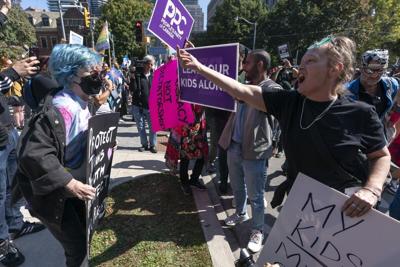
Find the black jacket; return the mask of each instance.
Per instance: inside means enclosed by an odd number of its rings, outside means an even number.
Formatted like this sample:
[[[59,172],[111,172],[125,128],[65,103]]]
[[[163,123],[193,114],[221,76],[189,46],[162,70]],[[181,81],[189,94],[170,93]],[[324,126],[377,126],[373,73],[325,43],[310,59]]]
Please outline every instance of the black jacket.
[[[65,142],[66,138],[64,121],[58,109],[53,106],[52,99],[59,89],[50,93],[46,98],[41,110],[32,117],[27,128],[26,126],[21,134],[17,150],[18,152],[18,167],[16,175],[16,179],[18,187],[30,205],[33,215],[45,221],[52,223],[61,224],[66,198],[71,196],[64,187],[73,178],[71,174],[63,167],[64,163]],[[13,197],[15,199],[16,190]]]
[[[152,73],[148,78],[143,74],[137,74],[134,81],[132,79],[129,87],[132,95],[132,105],[138,106],[145,109],[149,109],[148,100],[153,77]]]

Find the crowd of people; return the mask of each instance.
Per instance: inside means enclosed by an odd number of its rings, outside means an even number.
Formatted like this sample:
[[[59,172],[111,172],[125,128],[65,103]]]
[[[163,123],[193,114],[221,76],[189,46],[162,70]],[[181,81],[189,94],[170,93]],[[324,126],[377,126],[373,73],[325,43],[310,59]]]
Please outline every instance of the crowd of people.
[[[259,49],[251,51],[240,46],[238,82],[203,65],[184,49],[177,48],[177,56],[182,67],[195,70],[238,100],[236,113],[193,105],[194,123],[171,129],[165,156],[167,167],[179,176],[183,194],[190,195],[193,190],[208,190],[200,179],[204,168],[208,173],[217,172],[220,194],[228,194],[231,186],[236,211],[223,222],[231,228],[249,219],[246,201],[250,202],[252,218],[251,231],[247,247],[253,253],[260,251],[264,240],[265,187],[268,175],[268,162],[271,157],[286,157],[282,169],[287,179],[275,189],[272,207],[280,205],[289,192],[298,173],[301,172],[350,196],[342,208],[346,215],[353,217],[362,216],[377,205],[385,188],[395,196],[389,210],[392,217],[400,221],[400,121],[400,62],[393,65],[389,73],[389,50],[373,49],[364,52],[360,60],[355,59],[355,43],[347,37],[329,36],[309,46],[299,66],[293,66],[290,58],[283,58],[281,66],[272,67],[269,52]],[[67,267],[80,266],[86,257],[86,228],[85,201],[95,197],[95,188],[85,184],[85,154],[89,118],[98,114],[119,111],[123,120],[129,113],[136,124],[141,144],[137,151],[157,153],[157,133],[152,130],[149,106],[149,96],[156,62],[153,56],[148,55],[134,64],[121,67],[114,61],[109,66],[98,53],[82,45],[57,44],[48,58],[23,55],[15,59],[2,57],[0,63],[0,262],[6,266],[16,266],[24,263],[24,257],[13,242],[16,238],[43,230],[45,226],[64,247]],[[5,1],[0,11],[0,28],[6,23],[12,1]],[[42,223],[25,222],[21,213],[22,205]],[[191,175],[188,168],[191,160],[195,161]]]

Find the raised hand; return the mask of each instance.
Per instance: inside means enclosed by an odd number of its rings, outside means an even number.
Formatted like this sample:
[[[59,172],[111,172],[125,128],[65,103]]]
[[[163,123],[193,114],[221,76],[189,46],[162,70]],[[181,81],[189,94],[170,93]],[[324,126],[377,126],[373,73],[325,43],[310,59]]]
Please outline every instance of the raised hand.
[[[40,61],[35,57],[30,57],[16,62],[12,67],[18,74],[21,78],[26,76],[35,75],[40,69],[40,67],[38,66],[40,63]]]
[[[179,48],[179,46],[177,46],[177,53],[180,65],[184,68],[187,68],[192,69],[196,71],[199,71],[202,65],[196,58],[186,51],[182,49]]]

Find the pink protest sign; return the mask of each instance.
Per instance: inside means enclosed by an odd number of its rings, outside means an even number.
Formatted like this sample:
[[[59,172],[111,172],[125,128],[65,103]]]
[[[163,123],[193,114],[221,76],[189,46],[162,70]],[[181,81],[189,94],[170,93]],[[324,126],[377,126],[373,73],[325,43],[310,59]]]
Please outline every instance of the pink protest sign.
[[[178,76],[178,61],[175,59],[163,65],[154,72],[149,99],[149,105],[151,122],[153,131],[165,130],[179,126],[193,123],[195,118],[190,104],[179,101]]]

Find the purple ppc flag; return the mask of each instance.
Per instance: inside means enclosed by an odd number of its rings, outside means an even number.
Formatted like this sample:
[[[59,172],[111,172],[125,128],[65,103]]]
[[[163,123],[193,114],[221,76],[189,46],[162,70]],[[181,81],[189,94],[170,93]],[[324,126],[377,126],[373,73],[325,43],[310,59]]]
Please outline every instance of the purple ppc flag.
[[[189,39],[190,34],[194,23],[194,19],[182,3],[178,0],[157,0],[149,23],[148,30],[156,36],[163,41],[173,49],[176,49],[176,46],[184,47],[185,43],[185,40]]]
[[[229,111],[236,111],[236,102],[231,96],[223,91],[213,83],[194,71],[189,69],[182,69],[180,66],[179,69],[180,101],[187,102]],[[239,44],[235,43],[236,44],[230,44],[210,46],[186,49],[190,53],[201,63],[221,73],[236,80],[238,75],[238,66]]]

